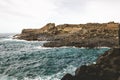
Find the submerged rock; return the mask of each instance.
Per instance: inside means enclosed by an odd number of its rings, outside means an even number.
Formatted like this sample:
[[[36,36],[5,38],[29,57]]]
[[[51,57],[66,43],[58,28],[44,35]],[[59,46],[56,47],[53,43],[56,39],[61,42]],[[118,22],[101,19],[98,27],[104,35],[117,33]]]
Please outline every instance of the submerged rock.
[[[114,48],[112,49],[111,49],[107,51],[97,59],[96,64],[92,64],[87,66],[88,65],[84,65],[76,69],[78,70],[75,71],[75,75],[73,76],[69,74],[68,76],[68,74],[61,79],[62,80],[120,80],[120,48]]]

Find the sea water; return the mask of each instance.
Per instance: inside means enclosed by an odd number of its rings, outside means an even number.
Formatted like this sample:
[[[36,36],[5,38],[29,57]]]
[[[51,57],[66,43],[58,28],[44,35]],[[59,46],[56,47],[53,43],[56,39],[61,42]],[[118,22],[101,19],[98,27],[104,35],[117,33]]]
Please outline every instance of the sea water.
[[[12,35],[14,34],[0,34],[0,80],[59,80],[67,73],[74,75],[75,73],[76,68],[82,65],[88,65],[93,64],[96,60],[98,56],[99,56],[109,49],[109,48],[90,49],[83,48],[69,47],[61,47],[57,48],[57,47],[52,48],[48,47],[42,47],[43,43],[47,42],[45,41],[29,41],[12,39]]]

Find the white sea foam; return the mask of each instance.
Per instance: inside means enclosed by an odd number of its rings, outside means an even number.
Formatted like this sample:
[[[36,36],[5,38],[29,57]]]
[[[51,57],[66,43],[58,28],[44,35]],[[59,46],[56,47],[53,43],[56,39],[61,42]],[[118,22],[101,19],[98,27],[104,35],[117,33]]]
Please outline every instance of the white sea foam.
[[[40,76],[33,78],[24,77],[22,80],[61,80],[57,78],[56,79],[54,75],[50,76]],[[1,74],[0,76],[0,80],[20,80],[15,77],[10,76]]]
[[[21,41],[28,42],[26,40],[22,40],[9,38],[4,38],[6,39],[1,39],[0,41]]]
[[[110,49],[110,47],[98,47],[101,48],[106,48]]]
[[[107,48],[110,49],[110,47],[95,47],[95,49]],[[87,49],[86,47],[82,47],[80,49]],[[76,47],[77,48],[77,47]],[[89,48],[88,49],[89,49]]]
[[[68,65],[68,67],[62,71],[61,70],[62,75],[63,73],[66,74],[66,72],[69,73],[73,74],[72,75],[76,74],[74,73],[76,69],[76,67],[72,65]]]
[[[57,73],[49,76],[40,76],[36,77],[33,79],[31,79],[26,77],[22,80],[61,80],[62,77],[67,73],[69,73],[73,75],[76,74],[74,72],[76,69],[77,68],[71,65],[68,66],[68,67]]]
[[[85,47],[81,47],[69,46],[63,46],[58,48],[73,48],[86,49],[90,49]],[[106,48],[110,49],[110,47],[94,47],[97,49]],[[57,48],[59,47],[54,47]]]
[[[39,46],[35,48],[40,49],[51,49],[64,48],[76,48],[78,47],[73,47],[75,46],[71,47],[66,46],[58,47],[47,47]]]
[[[51,47],[47,47],[46,47],[39,46],[35,48],[39,49],[54,49]]]
[[[63,47],[59,47],[62,48],[78,48],[74,46],[61,46]]]
[[[96,62],[93,62],[93,64],[96,64]]]
[[[0,80],[17,80],[17,78],[8,76],[6,75],[0,74]]]
[[[54,49],[58,48],[56,49],[63,48],[65,48],[65,53],[64,52],[64,49],[63,50],[63,51],[59,50],[58,51],[61,51],[60,52],[60,54],[62,53],[62,51],[64,55],[65,54],[69,48],[71,49],[71,48],[78,48],[79,47],[69,47],[65,46],[61,47],[45,47],[39,46],[38,42],[44,43],[48,41],[29,41],[15,39],[9,38],[10,39],[5,39],[3,40],[8,40],[8,42],[13,41],[20,41],[20,42],[19,44],[15,45],[9,45],[11,46],[5,45],[9,47],[6,47],[7,50],[7,48],[10,49],[13,49],[5,52],[4,48],[2,44],[1,46],[2,48],[0,49],[3,49],[1,54],[0,55],[2,59],[1,64],[7,64],[7,63],[9,59],[10,62],[8,63],[11,63],[9,67],[7,65],[7,69],[5,66],[5,69],[3,73],[3,74],[0,75],[0,80],[19,80],[21,79],[17,79],[17,77],[11,77],[6,75],[6,74],[10,75],[9,74],[8,72],[13,70],[15,69],[16,71],[19,67],[22,72],[21,68],[24,69],[31,69],[31,68],[33,69],[40,66],[41,65],[47,64],[47,60],[48,61],[51,59],[54,62],[53,59],[49,58],[47,58],[47,56],[49,57],[49,55],[46,54],[46,51],[43,55],[43,57],[41,57],[40,53],[42,52],[37,53],[36,51],[40,50],[38,49]],[[35,74],[39,75],[34,78],[35,79],[28,77],[26,77],[26,73],[23,73],[23,76],[19,75],[21,76],[18,75],[18,77],[20,77],[24,78],[22,80],[60,80],[66,73],[70,73],[70,74],[74,75],[74,73],[76,69],[75,65],[74,67],[73,65],[75,64],[71,62],[70,64],[66,65],[68,67],[63,68],[62,67],[58,73],[54,73],[51,75],[45,76],[41,74],[37,74],[37,71]],[[60,55],[58,54],[57,56],[60,56],[62,58],[60,62],[64,63],[64,59],[65,59],[62,55]],[[79,51],[77,52],[74,54],[79,53],[83,51],[74,50],[76,51]],[[52,55],[54,55],[51,50],[50,50],[51,52],[50,54]],[[22,47],[15,48],[19,45]],[[85,49],[87,48],[82,47],[81,49]],[[57,60],[59,59],[56,59],[55,62],[59,62]],[[25,41],[25,45],[24,42],[21,43],[21,41],[24,41]],[[72,54],[68,54],[68,56],[71,55],[72,57]],[[79,57],[82,58],[83,60],[85,59],[81,57],[82,55]],[[75,56],[79,56],[77,55],[73,55],[73,57]],[[100,47],[103,48],[108,48],[106,47]],[[101,50],[98,51],[102,51],[100,53],[104,52]],[[18,72],[15,74],[19,74],[19,72]],[[4,45],[7,43],[3,43]],[[66,62],[65,60],[65,64],[67,64]],[[33,64],[32,66],[29,64]],[[59,68],[61,65],[58,66],[58,67]],[[21,63],[22,58],[23,60]],[[14,44],[12,43],[11,43],[9,44]],[[36,54],[34,53],[35,51],[36,53]],[[52,57],[55,57],[56,55],[56,53],[55,56]],[[78,61],[77,59],[79,58],[75,59]],[[1,68],[2,66],[2,65],[0,66]],[[8,54],[6,53],[9,52]],[[94,59],[94,54],[93,57]],[[45,60],[44,58],[45,55]],[[86,57],[85,60],[87,59]],[[27,45],[26,43],[27,41]],[[33,43],[35,42],[35,44]],[[68,49],[66,49],[67,47]],[[73,51],[74,49],[72,49]],[[55,50],[56,52],[57,50]],[[87,53],[89,53],[88,51]],[[43,62],[42,60],[43,58]],[[6,60],[7,62],[5,62]],[[15,76],[14,74],[13,76]],[[21,52],[22,51],[24,52]],[[24,59],[25,58],[27,59]]]
[[[27,77],[22,80],[61,80],[57,78],[53,78],[52,76],[44,76],[42,77],[37,77],[33,79],[27,78]]]
[[[53,74],[52,76],[40,76],[33,78],[24,77],[22,80],[61,80],[57,78],[54,78]],[[0,80],[20,80],[15,77],[10,76],[6,75],[0,74]]]
[[[9,38],[3,38],[5,39],[1,39],[0,41],[10,41],[23,42],[32,42],[30,43],[35,42],[45,43],[49,41],[30,41],[17,39]]]

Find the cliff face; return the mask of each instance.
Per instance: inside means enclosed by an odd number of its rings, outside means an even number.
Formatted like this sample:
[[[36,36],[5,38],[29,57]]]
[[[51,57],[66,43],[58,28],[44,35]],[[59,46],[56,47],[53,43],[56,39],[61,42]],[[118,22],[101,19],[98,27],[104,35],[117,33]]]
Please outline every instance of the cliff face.
[[[50,23],[44,26],[43,28],[39,29],[23,29],[21,34],[17,35],[19,37],[17,37],[18,39],[33,40],[40,40],[38,41],[44,40],[51,41],[53,42],[45,43],[44,46],[48,47],[52,47],[69,46],[83,47],[87,47],[91,46],[89,47],[104,46],[112,47],[115,46],[119,46],[117,45],[118,43],[118,25],[119,25],[118,23],[110,22],[109,23],[105,23],[101,24],[97,23],[78,24],[69,24],[57,25],[56,27],[54,23]]]
[[[70,74],[66,74],[61,80],[120,80],[120,48],[114,48],[110,50],[105,52],[104,54],[100,56],[96,62],[96,64],[88,65],[89,66],[84,65],[80,67],[75,71],[75,75],[74,76]]]

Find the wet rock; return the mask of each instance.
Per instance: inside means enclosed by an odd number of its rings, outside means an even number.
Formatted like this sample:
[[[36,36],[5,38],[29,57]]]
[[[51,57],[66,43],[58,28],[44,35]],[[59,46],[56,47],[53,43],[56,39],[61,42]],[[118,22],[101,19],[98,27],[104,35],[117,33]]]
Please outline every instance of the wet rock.
[[[88,65],[84,65],[76,69],[75,74],[75,76],[73,80],[119,80],[120,78],[120,48],[115,48],[111,49],[107,51],[97,59],[96,64],[92,64],[87,66]]]
[[[71,74],[67,74],[60,80],[76,80],[73,78],[75,77],[71,75]]]

